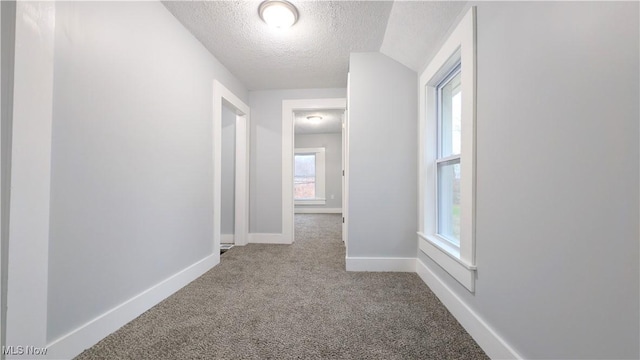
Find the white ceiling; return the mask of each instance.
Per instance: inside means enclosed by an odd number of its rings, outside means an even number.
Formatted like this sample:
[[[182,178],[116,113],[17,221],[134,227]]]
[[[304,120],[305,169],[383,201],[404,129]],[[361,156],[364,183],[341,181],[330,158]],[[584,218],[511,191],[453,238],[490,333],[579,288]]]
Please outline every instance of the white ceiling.
[[[246,0],[242,1],[164,1],[164,5],[210,52],[251,90],[345,87],[350,52],[360,52],[379,51],[413,69],[418,71],[421,64],[433,50],[466,3],[451,1],[442,2],[420,1],[414,2],[396,1],[321,1],[289,0],[298,8],[300,15],[298,22],[288,30],[277,30],[269,28],[258,16],[258,7],[262,0]]]
[[[309,134],[332,133],[342,133],[342,117],[345,110],[321,110],[319,111],[297,111],[294,113],[295,117],[294,126],[295,134]],[[320,121],[307,119],[307,116],[320,116],[323,118]]]

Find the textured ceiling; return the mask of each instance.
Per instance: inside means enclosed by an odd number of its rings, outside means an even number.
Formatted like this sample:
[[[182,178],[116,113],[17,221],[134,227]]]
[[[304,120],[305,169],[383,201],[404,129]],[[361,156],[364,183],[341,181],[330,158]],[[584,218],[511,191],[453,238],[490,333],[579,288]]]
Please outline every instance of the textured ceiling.
[[[291,0],[299,10],[300,16],[298,22],[291,28],[283,31],[271,29],[260,20],[257,9],[262,0],[246,0],[242,1],[167,1],[163,2],[170,12],[203,43],[206,48],[251,90],[311,88],[345,87],[350,52],[378,51],[416,71],[420,71],[428,59],[432,57],[444,36],[466,5],[464,1],[317,1]]]
[[[301,13],[298,22],[286,31],[270,29],[258,16],[258,7],[261,1],[244,1],[193,1],[163,2],[169,11],[204,44],[209,51],[251,90],[295,88],[313,88],[346,87],[346,75],[348,70],[349,54],[353,52],[379,51],[385,34],[386,26],[393,3],[388,1],[292,1]]]
[[[319,111],[299,111],[295,112],[295,134],[309,134],[332,133],[342,133],[342,117],[344,113],[344,110],[321,110]],[[307,116],[322,116],[322,121],[312,121],[307,119]]]
[[[466,5],[465,1],[396,1],[393,5],[382,44],[380,52],[392,58],[415,71],[420,71],[425,64],[425,61],[429,59],[434,55],[437,48],[453,23]]]

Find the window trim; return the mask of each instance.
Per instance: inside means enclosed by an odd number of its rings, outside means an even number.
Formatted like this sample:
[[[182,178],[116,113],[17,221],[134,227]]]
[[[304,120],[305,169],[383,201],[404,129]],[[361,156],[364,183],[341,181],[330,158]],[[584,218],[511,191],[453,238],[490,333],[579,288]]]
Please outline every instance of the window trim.
[[[326,164],[325,148],[294,148],[294,177],[295,175],[295,155],[306,155],[311,154],[315,155],[316,161],[316,185],[315,198],[305,199],[294,199],[294,205],[325,205],[326,203],[325,193],[326,173]]]
[[[475,274],[477,269],[475,263],[475,209],[476,161],[475,157],[476,87],[476,60],[475,7],[471,7],[452,32],[420,77],[419,158],[419,226],[418,237],[419,249],[440,266],[471,292],[475,292]],[[457,63],[461,63],[462,111],[462,125],[460,163],[461,174],[461,200],[460,247],[456,248],[451,242],[438,235],[437,216],[437,162],[439,154],[438,107],[437,87],[450,75]]]

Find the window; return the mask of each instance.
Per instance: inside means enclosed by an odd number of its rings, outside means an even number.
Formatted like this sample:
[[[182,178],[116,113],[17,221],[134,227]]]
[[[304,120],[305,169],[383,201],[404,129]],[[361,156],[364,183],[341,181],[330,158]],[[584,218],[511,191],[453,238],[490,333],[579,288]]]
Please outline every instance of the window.
[[[469,290],[474,292],[475,274],[474,233],[475,179],[475,9],[473,6],[457,26],[420,77],[421,94],[420,123],[420,200],[419,248]]]
[[[438,139],[437,143],[438,155],[436,160],[437,206],[437,233],[457,248],[460,244],[460,167],[461,137],[461,86],[460,63],[453,70],[437,87],[437,115]]]
[[[316,195],[316,154],[296,154],[295,157],[294,191],[294,198],[299,200],[302,199],[315,199]]]
[[[325,148],[301,148],[295,149],[294,160],[294,201],[296,205],[325,205],[325,191],[324,187],[325,179]]]

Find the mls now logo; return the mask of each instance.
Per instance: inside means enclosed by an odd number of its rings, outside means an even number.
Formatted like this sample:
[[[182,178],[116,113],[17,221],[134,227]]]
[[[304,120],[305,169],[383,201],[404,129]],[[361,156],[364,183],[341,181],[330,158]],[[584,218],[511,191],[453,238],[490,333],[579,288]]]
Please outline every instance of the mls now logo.
[[[31,346],[16,346],[10,345],[12,346],[2,346],[2,354],[5,355],[19,356],[23,355],[34,356],[43,356],[47,354],[47,348],[43,348]]]

